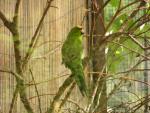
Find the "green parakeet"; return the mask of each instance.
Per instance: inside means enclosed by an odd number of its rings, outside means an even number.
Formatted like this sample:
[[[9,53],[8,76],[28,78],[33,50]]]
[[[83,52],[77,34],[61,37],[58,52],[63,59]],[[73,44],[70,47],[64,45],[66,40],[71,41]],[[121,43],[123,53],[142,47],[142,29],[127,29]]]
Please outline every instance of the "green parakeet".
[[[62,51],[61,49],[62,55],[62,63],[66,65],[64,66],[68,68],[71,70],[71,75],[75,80],[78,86],[80,91],[83,96],[87,95],[86,85],[84,77],[83,67],[82,62],[83,46],[83,36],[82,29],[79,27],[76,26],[72,28],[67,37],[67,38],[64,43],[62,47]]]

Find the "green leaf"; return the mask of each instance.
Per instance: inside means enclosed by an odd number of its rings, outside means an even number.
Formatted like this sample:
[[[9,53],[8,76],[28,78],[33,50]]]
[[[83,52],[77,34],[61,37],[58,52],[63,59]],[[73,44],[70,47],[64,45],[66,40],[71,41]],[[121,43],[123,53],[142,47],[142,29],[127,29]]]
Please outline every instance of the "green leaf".
[[[124,53],[123,48],[120,46],[112,44],[111,45],[110,43],[108,52],[107,57],[107,63],[108,71],[114,73],[115,73],[120,65],[124,59],[124,54],[123,56]]]
[[[127,19],[127,15],[125,14],[118,16],[114,21],[112,24],[112,25],[109,30],[118,31],[120,28],[123,22],[123,21]]]
[[[110,3],[113,7],[118,7],[119,3],[119,1],[117,0],[111,0]]]

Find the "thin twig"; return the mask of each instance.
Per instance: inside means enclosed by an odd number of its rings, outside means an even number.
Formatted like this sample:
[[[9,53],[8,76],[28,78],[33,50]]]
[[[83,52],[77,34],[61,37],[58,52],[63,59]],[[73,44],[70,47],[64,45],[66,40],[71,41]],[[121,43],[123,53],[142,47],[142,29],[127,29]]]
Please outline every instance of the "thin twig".
[[[10,106],[9,113],[12,113],[13,112],[13,108],[18,96],[18,88],[16,88],[13,94],[13,96]]]
[[[137,34],[135,35],[138,36],[139,36],[148,32],[149,30],[150,32],[150,28],[148,28],[148,29],[144,31]]]
[[[45,93],[47,94],[43,93],[45,94],[40,94],[39,97],[40,97],[52,95],[50,96],[53,96],[57,94]],[[38,98],[37,94],[36,96],[29,97],[28,99],[31,100],[37,98]]]
[[[106,30],[107,32],[109,28],[114,21],[116,17],[117,17],[121,10],[120,11],[121,4],[121,0],[119,0],[119,4],[116,12],[113,17],[112,17],[110,21],[106,27],[105,31]]]
[[[133,11],[130,15],[123,23],[121,26],[120,30],[118,31],[124,31],[125,29],[125,28],[129,25],[127,24],[129,21],[130,20],[136,16],[140,9],[140,8],[144,6],[145,4],[144,5],[142,0],[137,0],[141,2],[140,3],[137,7],[137,10],[133,10]],[[135,2],[136,2],[136,1],[135,0]]]
[[[100,75],[103,73],[103,72],[105,68],[105,64],[104,66],[101,73],[97,73],[99,74],[99,76],[95,84],[94,90],[93,90],[91,99],[86,109],[86,112],[88,113],[92,112],[90,111],[92,106],[94,102],[94,100],[96,96],[99,85],[100,80],[104,78],[101,77],[104,77]],[[101,93],[98,94],[101,95]],[[97,102],[99,101],[98,99]]]
[[[139,67],[139,63],[140,64],[144,61],[146,60],[139,60],[136,64],[126,71],[116,73],[116,74],[120,74],[127,73],[134,71],[134,70],[138,65]]]
[[[71,74],[65,74],[63,75],[54,77],[54,78],[47,80],[46,80],[39,82],[35,83],[31,83],[31,82],[24,85],[26,85],[31,86],[36,84],[37,85],[44,83],[50,82],[56,80],[60,78],[65,77]]]
[[[47,14],[53,0],[49,0],[49,2],[48,0],[44,11],[38,25],[32,38],[31,39],[31,43],[30,41],[29,47],[27,51],[26,55],[23,62],[23,67],[22,65],[23,69],[24,69],[28,63],[29,60],[31,56],[34,51],[34,49],[36,46],[38,39],[37,35],[38,35],[40,29]]]
[[[21,76],[14,72],[10,70],[2,69],[0,69],[0,72],[7,73],[12,75],[16,78],[23,80],[23,78]]]
[[[84,108],[81,107],[78,103],[73,101],[73,100],[68,99],[67,102],[74,104],[77,108],[81,110],[82,112],[87,113],[84,109]],[[63,99],[62,100],[63,102]]]
[[[134,43],[138,45],[138,46],[144,50],[145,48],[139,41],[130,34],[129,35],[129,36]]]
[[[106,41],[108,42],[116,44],[121,46],[135,53],[136,53],[144,58],[144,59],[149,60],[150,60],[150,58],[134,50],[122,44],[112,41]]]
[[[41,104],[41,100],[39,95],[38,88],[37,88],[35,80],[33,74],[32,70],[30,68],[29,72],[30,71],[33,82],[34,82],[35,90],[37,94],[39,106],[39,109],[40,113],[42,113]]]
[[[120,87],[122,83],[122,80],[120,80],[120,82],[116,85],[114,85],[114,87],[108,95],[107,98],[107,100],[110,99],[110,98]]]

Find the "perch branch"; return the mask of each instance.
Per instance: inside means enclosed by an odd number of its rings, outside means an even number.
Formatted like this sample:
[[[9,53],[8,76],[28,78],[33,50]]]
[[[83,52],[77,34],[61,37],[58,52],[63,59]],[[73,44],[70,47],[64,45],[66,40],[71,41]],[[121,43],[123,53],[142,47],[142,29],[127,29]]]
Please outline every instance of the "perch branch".
[[[58,108],[60,104],[60,102],[59,102],[61,97],[65,91],[68,87],[69,86],[70,86],[73,81],[73,79],[71,75],[64,81],[64,82],[59,89],[51,104],[47,111],[45,112],[48,113],[57,113],[58,112]]]
[[[59,110],[57,111],[60,111],[63,106],[66,102],[70,95],[76,84],[74,83],[76,82],[73,82],[66,95],[65,96],[64,100],[63,98],[61,105],[60,103]]]

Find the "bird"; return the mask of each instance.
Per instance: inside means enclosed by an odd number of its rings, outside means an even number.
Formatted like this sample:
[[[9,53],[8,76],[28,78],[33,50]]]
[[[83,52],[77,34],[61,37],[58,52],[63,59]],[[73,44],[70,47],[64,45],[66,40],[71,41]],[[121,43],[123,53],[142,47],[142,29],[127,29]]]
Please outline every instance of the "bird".
[[[62,47],[61,51],[62,55],[62,64],[64,64],[66,68],[70,69],[71,73],[71,75],[75,81],[82,95],[83,96],[87,95],[87,88],[84,75],[82,60],[83,48],[83,36],[82,27],[78,26],[76,26],[72,28],[69,32],[66,39],[63,44]]]

